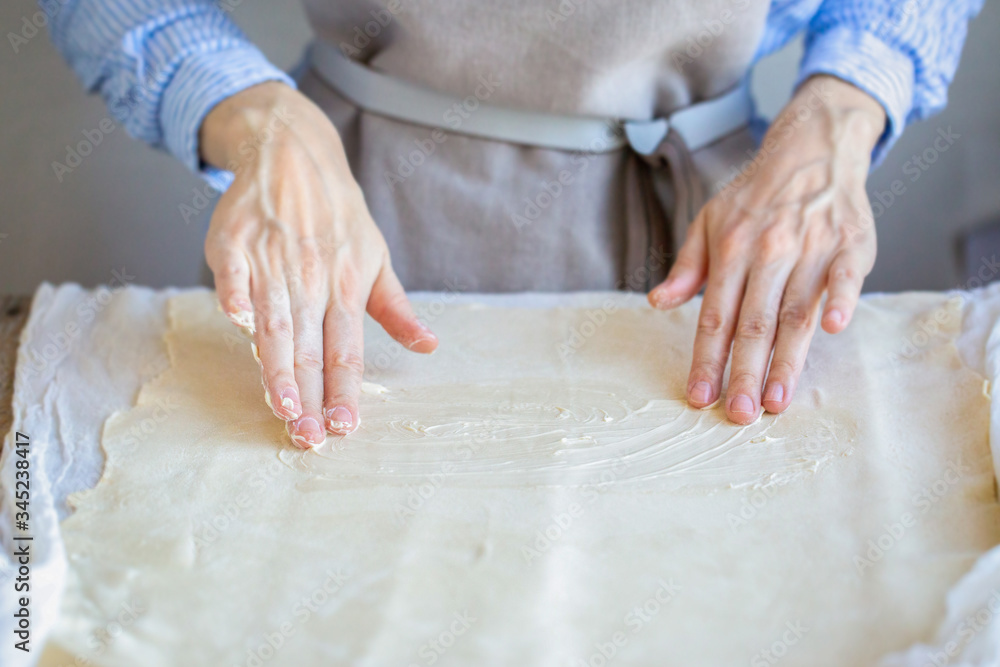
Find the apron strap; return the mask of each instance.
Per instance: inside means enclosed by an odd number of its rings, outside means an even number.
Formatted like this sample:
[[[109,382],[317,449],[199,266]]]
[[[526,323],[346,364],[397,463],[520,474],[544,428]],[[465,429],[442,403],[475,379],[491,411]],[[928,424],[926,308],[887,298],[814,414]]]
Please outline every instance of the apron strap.
[[[452,127],[445,122],[445,113],[456,105],[463,106],[463,99],[401,80],[350,59],[335,46],[319,39],[309,46],[308,60],[317,75],[348,101],[368,112],[407,123],[440,129],[457,134],[539,148],[586,153],[609,153],[628,147],[625,204],[627,242],[623,288],[632,290],[649,289],[665,277],[673,254],[672,243],[684,237],[687,227],[706,200],[703,186],[690,155],[748,125],[754,112],[747,80],[721,96],[682,108],[661,119],[628,119],[556,114],[493,106],[479,102],[474,112],[464,117],[459,127]],[[665,166],[669,167],[675,208],[671,220],[655,187],[656,171]]]
[[[576,152],[606,153],[630,146],[641,155],[652,156],[670,132],[676,132],[690,151],[696,151],[746,125],[751,119],[753,108],[748,85],[744,82],[722,96],[683,108],[665,118],[649,119],[626,119],[565,115],[492,106],[482,103],[455,129],[445,124],[444,113],[456,105],[462,106],[462,99],[392,77],[347,57],[335,45],[317,40],[310,46],[309,61],[318,75],[344,97],[365,111],[413,124],[442,129],[453,133],[535,147]]]

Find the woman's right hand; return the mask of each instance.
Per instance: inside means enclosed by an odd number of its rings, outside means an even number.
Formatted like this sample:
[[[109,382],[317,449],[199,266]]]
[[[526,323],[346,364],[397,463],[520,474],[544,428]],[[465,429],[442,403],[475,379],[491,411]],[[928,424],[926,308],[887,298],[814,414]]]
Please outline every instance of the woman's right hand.
[[[270,82],[251,87],[223,101],[207,114],[200,131],[201,157],[209,164],[236,172],[235,181],[218,201],[206,238],[205,251],[223,311],[236,324],[252,327],[267,399],[277,417],[286,421],[291,440],[304,449],[324,442],[326,432],[346,435],[359,425],[358,403],[363,371],[363,319],[365,310],[395,339],[412,351],[430,353],[437,347],[437,338],[418,320],[390,263],[387,245],[367,209],[362,192],[352,176],[339,135],[327,116],[301,93],[282,83]]]

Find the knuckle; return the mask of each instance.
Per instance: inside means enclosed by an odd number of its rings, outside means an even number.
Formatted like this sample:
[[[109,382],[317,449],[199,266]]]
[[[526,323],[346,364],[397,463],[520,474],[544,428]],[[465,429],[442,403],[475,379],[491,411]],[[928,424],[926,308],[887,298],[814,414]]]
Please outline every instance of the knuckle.
[[[722,376],[725,370],[725,363],[712,358],[703,358],[694,361],[690,375],[691,381],[702,380],[706,380],[711,383]]]
[[[293,336],[293,329],[291,321],[287,318],[271,314],[265,314],[260,317],[258,328],[264,338],[270,338],[291,339]]]
[[[697,328],[697,333],[703,335],[714,336],[718,336],[723,334],[726,328],[726,321],[721,311],[713,307],[704,307],[699,316]]]
[[[805,331],[811,328],[813,316],[811,310],[799,304],[790,304],[782,307],[779,317],[779,323],[781,327],[790,329],[794,331]]]
[[[734,373],[730,379],[729,383],[730,387],[758,388],[760,384],[760,379],[756,374],[749,372],[743,372],[739,373]]]
[[[844,265],[838,265],[832,271],[830,277],[832,281],[855,283],[859,281],[860,275],[857,270],[850,266]]]
[[[319,371],[323,369],[323,360],[321,355],[311,350],[296,350],[294,354],[294,364],[295,368],[304,370]]]
[[[793,361],[785,359],[776,359],[771,362],[770,368],[769,377],[775,377],[785,379],[795,377],[798,373],[798,367]]]
[[[770,319],[762,314],[755,314],[745,318],[740,322],[737,333],[737,338],[752,340],[762,340],[770,337],[773,331],[773,325]]]
[[[327,363],[330,368],[342,368],[360,374],[363,372],[364,366],[363,356],[356,349],[350,348],[334,348],[329,351],[327,357]]]
[[[743,234],[736,229],[732,229],[723,233],[719,240],[718,251],[720,259],[725,263],[731,262],[737,259],[741,256],[746,253],[747,247],[746,240]]]
[[[766,263],[770,263],[790,255],[794,250],[795,240],[791,234],[782,227],[776,225],[767,228],[761,235],[758,244],[758,250],[759,258]]]

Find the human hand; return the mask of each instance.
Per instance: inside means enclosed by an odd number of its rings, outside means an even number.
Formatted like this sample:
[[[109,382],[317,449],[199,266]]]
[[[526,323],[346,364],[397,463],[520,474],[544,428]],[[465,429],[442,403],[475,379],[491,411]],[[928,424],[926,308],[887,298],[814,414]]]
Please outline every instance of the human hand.
[[[865,188],[871,152],[884,130],[886,115],[880,104],[858,88],[831,76],[816,76],[805,82],[764,137],[755,172],[740,177],[745,183],[725,189],[705,205],[693,223],[666,280],[651,291],[648,298],[653,306],[667,310],[688,301],[705,285],[687,390],[688,403],[698,408],[709,406],[720,397],[724,370],[732,348],[732,362],[725,406],[728,417],[739,425],[757,420],[762,408],[775,414],[786,409],[792,399],[815,328],[822,294],[828,292],[821,320],[824,331],[837,334],[848,325],[876,255],[876,240],[871,209]]]
[[[391,265],[387,245],[370,215],[361,190],[353,178],[338,133],[325,114],[301,93],[274,81],[254,86],[223,101],[206,116],[200,131],[202,157],[207,163],[236,172],[234,184],[221,196],[212,217],[205,244],[206,260],[213,271],[220,305],[231,321],[254,330],[254,352],[261,366],[266,401],[285,425],[293,442],[304,449],[324,442],[326,432],[348,434],[359,425],[358,402],[363,370],[363,317],[366,310],[391,336],[412,351],[430,353],[437,347],[437,339],[417,318]]]

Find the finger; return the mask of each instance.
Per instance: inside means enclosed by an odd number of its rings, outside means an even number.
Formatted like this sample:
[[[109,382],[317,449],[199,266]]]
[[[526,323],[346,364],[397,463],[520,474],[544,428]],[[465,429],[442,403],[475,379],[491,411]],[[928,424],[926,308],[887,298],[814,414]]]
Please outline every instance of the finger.
[[[211,262],[210,267],[213,272],[218,301],[221,309],[234,324],[253,330],[254,326],[253,308],[250,296],[250,275],[249,264],[244,254],[236,250],[230,249],[223,252],[221,257]]]
[[[838,333],[846,328],[852,317],[860,296],[864,279],[871,268],[870,261],[863,253],[855,249],[847,249],[838,253],[831,265],[827,278],[828,296],[822,319],[823,329],[829,333]]]
[[[784,411],[792,400],[816,326],[818,309],[825,283],[826,263],[803,258],[793,271],[780,306],[774,352],[764,390],[762,405],[767,412],[776,413]]]
[[[409,349],[420,353],[430,353],[436,349],[438,342],[437,338],[416,316],[401,284],[388,262],[386,261],[374,284],[367,305],[367,311],[386,331],[390,336]]]
[[[746,281],[746,269],[742,262],[727,254],[725,259],[721,259],[711,267],[704,298],[699,316],[695,341],[693,360],[688,382],[688,399],[690,404],[699,408],[709,406],[718,399],[735,326]]]
[[[352,313],[345,305],[334,303],[328,309],[324,323],[324,371],[325,393],[323,414],[327,431],[336,434],[346,434],[354,431],[360,423],[358,405],[363,372],[363,313]]]
[[[699,214],[688,230],[688,234],[666,279],[649,293],[648,300],[656,308],[665,309],[675,307],[689,300],[697,294],[705,280],[708,267],[708,255],[704,216]]]
[[[279,419],[288,420],[299,418],[301,412],[301,405],[293,371],[294,363],[293,326],[291,316],[287,286],[282,278],[265,275],[263,271],[254,271],[251,283],[255,329],[254,340],[263,370],[263,381],[265,389],[265,400]]]
[[[790,261],[761,266],[751,271],[748,281],[734,339],[730,377],[727,392],[726,412],[730,419],[739,424],[750,424],[758,417],[764,380],[776,334],[779,305],[793,265]]]
[[[323,326],[325,295],[320,295],[302,286],[309,281],[296,280],[299,286],[292,289],[292,309],[295,378],[301,401],[301,416],[287,424],[287,432],[294,443],[305,449],[322,444],[327,436],[323,426],[322,403],[324,389]]]

